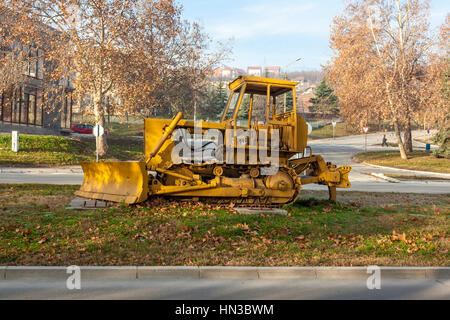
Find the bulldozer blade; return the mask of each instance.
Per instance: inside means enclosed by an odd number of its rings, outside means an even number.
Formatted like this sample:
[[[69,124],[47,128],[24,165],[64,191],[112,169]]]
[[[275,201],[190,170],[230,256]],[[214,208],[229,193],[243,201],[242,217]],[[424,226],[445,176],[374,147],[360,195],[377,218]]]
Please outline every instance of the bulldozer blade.
[[[148,174],[144,162],[131,161],[129,162],[80,162],[84,173],[84,180],[80,190],[76,192],[76,195],[87,198],[105,200],[115,202],[124,202],[128,204],[140,203],[146,200],[148,196]]]

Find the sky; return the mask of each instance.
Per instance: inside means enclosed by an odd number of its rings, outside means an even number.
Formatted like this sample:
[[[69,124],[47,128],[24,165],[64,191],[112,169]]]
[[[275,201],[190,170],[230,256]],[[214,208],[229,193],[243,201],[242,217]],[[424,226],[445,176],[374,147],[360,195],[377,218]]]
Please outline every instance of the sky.
[[[191,21],[198,21],[214,42],[226,42],[231,39],[233,52],[229,60],[223,64],[247,70],[247,66],[265,66],[276,65],[287,71],[306,70],[318,70],[332,57],[332,52],[329,46],[329,30],[333,17],[342,13],[344,8],[343,0],[187,0],[178,0],[183,7],[183,17]],[[431,27],[436,28],[444,22],[446,16],[450,11],[450,0],[431,0]],[[295,63],[298,58],[302,59]]]

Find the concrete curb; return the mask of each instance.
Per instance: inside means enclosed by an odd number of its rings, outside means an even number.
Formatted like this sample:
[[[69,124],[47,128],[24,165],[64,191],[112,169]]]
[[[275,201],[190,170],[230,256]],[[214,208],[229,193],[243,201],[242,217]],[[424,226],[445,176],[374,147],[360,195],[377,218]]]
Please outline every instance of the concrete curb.
[[[270,267],[259,267],[257,268],[259,279],[272,280],[296,279],[313,280],[317,279],[316,267],[278,267],[274,268]]]
[[[5,280],[32,280],[51,279],[62,280],[67,279],[69,275],[66,273],[67,267],[46,267],[12,266],[7,266],[5,269]]]
[[[25,174],[23,173],[36,174],[44,173],[47,174],[76,174],[80,173],[81,174],[83,173],[81,167],[79,168],[65,169],[43,168],[0,168],[0,173],[10,173],[8,174],[18,173]]]
[[[391,170],[392,170],[413,174],[426,176],[430,176],[443,178],[450,179],[450,174],[433,172],[424,171],[420,171],[404,169],[376,165],[365,162],[360,163],[371,167],[382,169]]]
[[[54,267],[50,266],[46,267],[8,266],[4,270],[4,275],[3,279],[8,280],[29,280],[52,279],[63,280],[68,278],[70,274],[67,273],[67,267]],[[84,279],[94,280],[133,280],[137,278],[137,267],[80,267],[82,275]]]
[[[384,174],[380,173],[370,173],[370,175],[371,175],[378,178],[385,180],[391,183],[400,183],[401,181],[397,179],[385,176]]]
[[[81,267],[81,274],[83,279],[94,280],[136,280],[138,276],[137,267],[135,266],[118,266],[116,267]]]
[[[142,266],[143,267],[137,266],[137,279],[163,279],[167,278],[174,279],[200,279],[200,268],[197,266],[188,267],[180,266],[169,266],[165,267],[161,266],[152,267]]]
[[[232,266],[230,267],[199,267],[200,274],[200,278],[207,279],[248,279],[255,280],[259,278],[258,268],[246,267],[238,267]]]
[[[86,267],[80,266],[82,279],[95,280],[120,280],[124,281],[144,279],[221,279],[262,280],[287,280],[292,279],[315,280],[360,280],[367,279],[370,275],[365,267],[220,267],[211,267],[157,266],[153,267],[139,266]],[[66,267],[48,267],[9,266],[0,268],[1,281],[16,280],[41,280],[50,279],[65,280],[69,277]],[[435,280],[450,280],[450,267],[381,267],[381,279]]]

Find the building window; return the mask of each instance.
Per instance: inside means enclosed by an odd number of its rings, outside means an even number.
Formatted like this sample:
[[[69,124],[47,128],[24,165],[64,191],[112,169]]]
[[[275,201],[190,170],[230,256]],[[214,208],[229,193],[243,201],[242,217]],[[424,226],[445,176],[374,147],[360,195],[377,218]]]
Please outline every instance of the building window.
[[[28,124],[28,106],[27,102],[28,98],[28,94],[25,100],[25,94],[23,91],[23,89],[21,89],[21,94],[19,95],[20,99],[20,106],[19,104],[20,112],[20,123],[27,124]]]
[[[32,94],[28,94],[28,122],[34,124],[35,122],[36,100],[36,96]]]
[[[38,53],[37,60],[37,78],[39,79],[43,79],[43,74],[44,62],[43,64],[44,58],[44,54],[43,50],[38,49],[37,52]]]
[[[9,95],[5,93],[2,96],[2,103],[1,107],[2,111],[2,120],[5,122],[11,122],[11,106],[12,104],[10,95]]]
[[[37,96],[36,94],[36,110],[35,115],[36,113],[35,120],[35,124],[39,126],[42,126],[43,116],[42,110],[43,106],[43,97],[41,92],[38,92]]]
[[[25,50],[29,51],[28,52],[28,60],[24,67],[24,74],[31,77],[39,79],[43,79],[43,51],[39,49],[31,48]]]
[[[15,123],[19,123],[20,109],[20,97],[18,93],[16,91],[12,100],[12,122]]]
[[[20,89],[11,97],[6,94],[2,94],[0,97],[0,121],[21,124],[42,126],[42,91],[35,89]]]
[[[72,98],[72,94],[70,93],[65,93],[63,98],[60,116],[61,114],[61,120],[60,124],[61,128],[71,128],[72,108],[72,102],[73,104]]]

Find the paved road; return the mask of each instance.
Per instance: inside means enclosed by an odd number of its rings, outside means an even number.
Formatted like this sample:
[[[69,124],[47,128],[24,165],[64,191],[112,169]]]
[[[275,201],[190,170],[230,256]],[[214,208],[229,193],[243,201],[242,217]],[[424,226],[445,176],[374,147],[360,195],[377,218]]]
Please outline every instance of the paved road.
[[[0,281],[0,299],[161,299],[168,300],[175,299],[186,300],[213,299],[211,300],[232,299],[258,300],[265,299],[269,300],[286,299],[416,299],[450,299],[450,281],[420,280],[382,280],[380,290],[368,290],[365,280],[255,280],[236,280],[198,279],[194,280],[172,279],[157,279],[153,280],[111,281],[82,281],[80,290],[68,290],[64,281],[56,281],[52,280],[36,282],[12,281]]]
[[[326,139],[310,141],[309,144],[312,148],[314,154],[321,154],[326,161],[331,161],[339,166],[344,165],[351,165],[353,168],[350,174],[350,180],[353,186],[349,189],[339,189],[346,191],[389,192],[414,193],[430,193],[439,194],[450,193],[450,181],[443,182],[437,181],[403,181],[400,183],[391,183],[381,179],[368,175],[368,173],[399,173],[399,171],[394,169],[379,169],[364,165],[352,162],[351,159],[355,154],[364,151],[364,136],[360,135],[330,139]],[[0,173],[0,183],[32,183],[55,184],[82,184],[83,177],[81,173],[55,173],[35,172],[33,173]],[[395,148],[382,148],[380,145],[383,134],[369,134],[367,138],[367,151],[386,150],[395,150]],[[324,186],[312,184],[303,187],[307,190],[327,190]],[[412,132],[414,137],[423,135],[423,131]],[[392,134],[387,134],[388,141],[393,142],[394,138]],[[415,143],[415,147],[424,148],[424,144],[419,143]]]
[[[450,181],[443,182],[439,181],[403,181],[400,183],[393,183],[368,175],[369,173],[400,174],[405,173],[394,169],[380,169],[354,162],[350,159],[356,154],[365,151],[365,139],[363,135],[329,139],[314,140],[309,142],[314,154],[319,154],[323,156],[326,161],[330,161],[339,166],[346,165],[352,165],[352,170],[349,176],[352,186],[350,189],[339,189],[346,191],[389,192],[414,193],[432,193],[437,194],[450,193]],[[369,134],[367,137],[367,151],[396,150],[396,148],[390,147],[386,148],[380,146],[383,134]],[[324,190],[323,186],[310,184],[304,187],[304,189],[311,190]],[[388,132],[387,136],[388,142],[394,142],[394,135]],[[423,136],[423,131],[413,131],[413,137]],[[414,141],[414,147],[424,149],[425,145]]]
[[[83,178],[83,174],[79,173],[41,173],[38,172],[34,173],[0,173],[0,183],[25,183],[48,184],[63,185],[68,184],[81,185]]]

